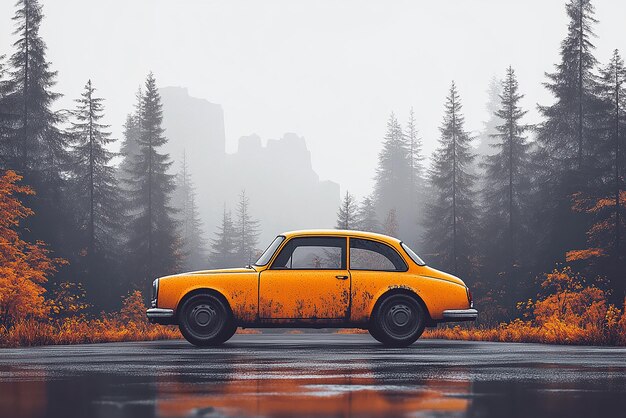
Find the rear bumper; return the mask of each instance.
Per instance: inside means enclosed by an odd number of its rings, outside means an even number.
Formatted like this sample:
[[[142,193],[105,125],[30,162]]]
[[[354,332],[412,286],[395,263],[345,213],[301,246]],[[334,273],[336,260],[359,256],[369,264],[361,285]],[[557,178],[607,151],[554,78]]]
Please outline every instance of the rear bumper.
[[[174,324],[175,320],[174,310],[170,309],[158,308],[151,308],[146,311],[146,314],[150,322],[155,323],[167,325]]]
[[[444,310],[442,315],[443,319],[439,322],[454,322],[471,321],[475,321],[478,316],[478,310],[471,308],[470,309],[454,310]]]

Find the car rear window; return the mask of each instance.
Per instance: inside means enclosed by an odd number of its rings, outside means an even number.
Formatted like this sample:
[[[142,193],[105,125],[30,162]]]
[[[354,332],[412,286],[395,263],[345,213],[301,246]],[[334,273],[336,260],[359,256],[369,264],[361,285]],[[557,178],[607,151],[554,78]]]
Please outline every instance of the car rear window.
[[[388,271],[407,271],[407,265],[397,251],[388,245],[371,240],[355,238],[350,238],[350,270],[357,270]]]

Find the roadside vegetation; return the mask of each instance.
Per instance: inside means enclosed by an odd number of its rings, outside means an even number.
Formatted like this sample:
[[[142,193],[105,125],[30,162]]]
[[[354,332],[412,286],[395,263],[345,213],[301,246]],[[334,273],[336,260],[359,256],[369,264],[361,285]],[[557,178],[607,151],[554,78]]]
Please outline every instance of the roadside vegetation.
[[[76,344],[110,342],[160,340],[181,338],[178,327],[149,324],[146,318],[143,297],[139,291],[133,292],[124,299],[122,307],[119,311],[111,313],[103,313],[97,318],[84,313],[87,306],[82,305],[81,298],[76,298],[76,294],[72,295],[64,291],[55,296],[66,300],[53,299],[46,302],[47,315],[43,316],[35,315],[27,315],[23,318],[18,319],[10,326],[3,326],[0,330],[0,346],[7,347],[15,347],[64,344]],[[68,289],[74,286],[69,284],[63,284],[62,288]],[[60,304],[70,303],[61,308]]]
[[[608,292],[601,288],[602,283],[589,283],[580,274],[574,273],[569,266],[545,275],[541,288],[542,292],[536,299],[518,303],[519,317],[511,321],[494,325],[444,326],[426,331],[423,337],[448,339],[511,342],[529,342],[559,344],[603,345],[626,345],[626,299],[621,307],[608,303]]]

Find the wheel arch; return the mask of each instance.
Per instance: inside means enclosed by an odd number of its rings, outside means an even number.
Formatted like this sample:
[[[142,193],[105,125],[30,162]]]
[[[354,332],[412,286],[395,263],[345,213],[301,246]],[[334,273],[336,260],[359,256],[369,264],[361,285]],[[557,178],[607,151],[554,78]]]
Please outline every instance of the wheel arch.
[[[191,290],[184,294],[177,305],[176,310],[176,317],[179,321],[179,315],[182,307],[187,300],[192,297],[196,295],[211,295],[216,297],[222,301],[234,319],[234,316],[232,308],[228,300],[223,293],[215,289],[211,288],[204,287],[200,287]]]
[[[398,294],[403,294],[408,296],[414,299],[418,303],[422,306],[426,315],[426,324],[432,323],[432,318],[429,310],[427,305],[421,296],[417,292],[410,288],[405,286],[399,286],[390,288],[380,293],[376,299],[371,309],[369,317],[370,323],[374,318],[377,309],[384,300],[389,297]]]

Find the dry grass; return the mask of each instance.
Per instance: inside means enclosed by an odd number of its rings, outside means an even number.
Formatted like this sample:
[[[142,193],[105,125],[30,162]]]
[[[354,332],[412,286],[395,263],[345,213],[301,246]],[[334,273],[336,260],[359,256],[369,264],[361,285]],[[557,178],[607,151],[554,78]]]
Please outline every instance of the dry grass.
[[[83,314],[78,314],[63,318],[49,318],[45,320],[33,318],[22,319],[15,322],[10,328],[0,327],[0,346],[8,347],[89,343],[175,339],[182,338],[177,327],[151,324],[147,321],[142,297],[140,292],[133,292],[126,298],[120,311],[97,318],[89,318]]]
[[[353,334],[368,334],[368,330],[356,328],[342,328],[337,330],[335,333],[338,334],[350,335]]]
[[[109,318],[101,319],[88,319],[74,317],[59,321],[43,322],[31,319],[16,322],[9,330],[3,329],[0,333],[0,345],[6,347],[14,347],[67,344],[77,344],[126,341],[141,341],[171,339],[181,338],[180,333],[176,327],[135,323],[121,323],[114,319]]]
[[[257,329],[245,328],[238,328],[236,334],[249,335],[262,334],[262,331]]]

